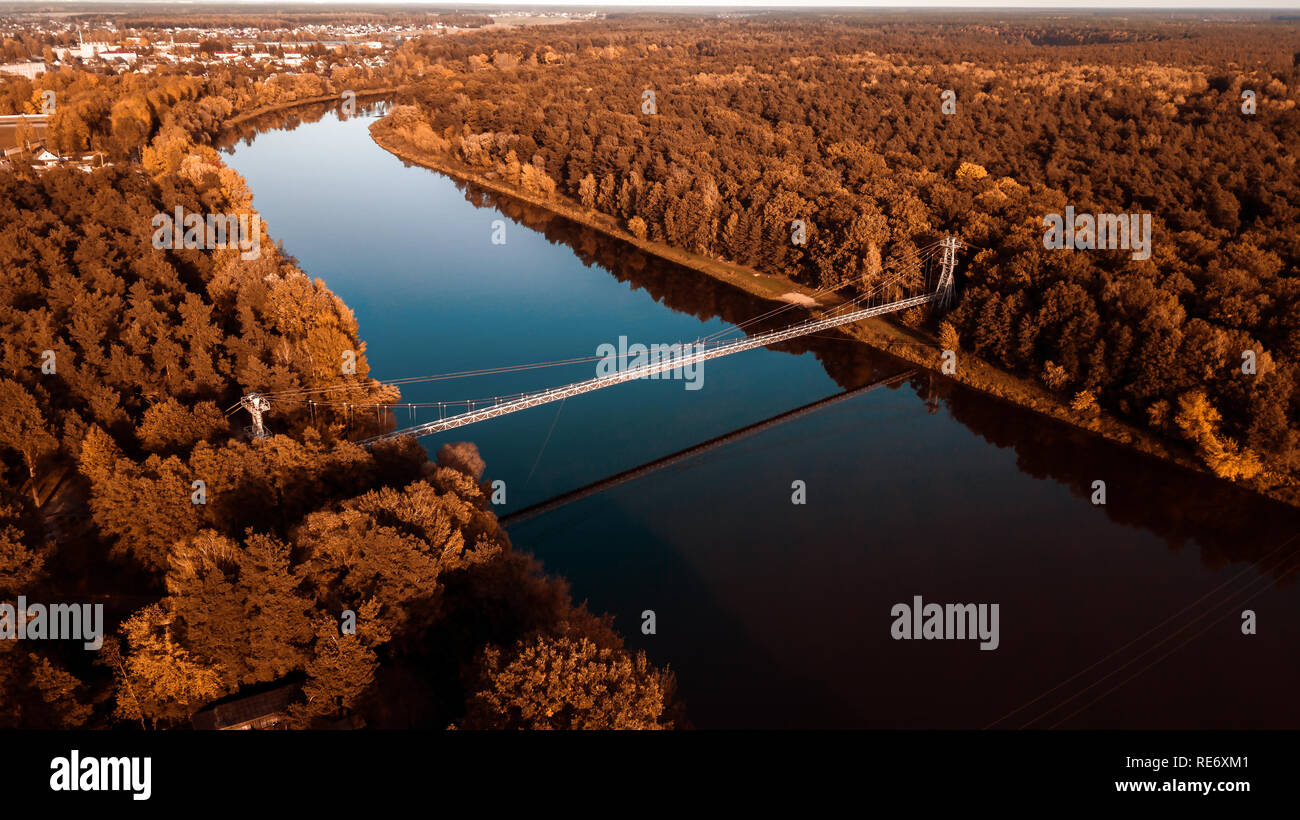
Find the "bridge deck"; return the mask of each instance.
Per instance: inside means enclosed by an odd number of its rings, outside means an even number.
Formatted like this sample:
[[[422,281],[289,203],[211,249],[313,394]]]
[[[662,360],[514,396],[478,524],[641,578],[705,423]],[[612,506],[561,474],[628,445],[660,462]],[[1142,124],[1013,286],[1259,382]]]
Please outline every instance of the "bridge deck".
[[[441,419],[375,436],[361,441],[363,445],[400,437],[430,435],[594,391],[612,385],[645,378],[686,366],[846,325],[868,318],[918,306],[943,299],[947,293],[947,288],[942,287],[931,293],[865,308],[836,316],[802,322],[794,325],[677,357],[666,358],[633,368],[560,387],[542,390]]]

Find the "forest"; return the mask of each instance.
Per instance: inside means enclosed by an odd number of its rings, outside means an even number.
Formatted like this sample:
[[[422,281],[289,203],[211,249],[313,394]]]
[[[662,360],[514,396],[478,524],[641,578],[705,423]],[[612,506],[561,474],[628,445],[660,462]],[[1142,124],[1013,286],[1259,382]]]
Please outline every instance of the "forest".
[[[591,613],[509,541],[484,493],[486,466],[471,443],[445,445],[433,460],[412,440],[365,449],[350,443],[373,422],[322,413],[277,414],[270,439],[251,441],[234,406],[247,392],[328,387],[344,400],[396,400],[396,391],[369,378],[361,333],[348,307],[265,236],[261,258],[243,261],[235,250],[152,250],[151,217],[163,211],[250,213],[252,193],[212,147],[238,117],[352,91],[400,89],[383,128],[417,150],[506,181],[520,191],[612,218],[634,235],[810,285],[866,289],[911,268],[921,249],[949,231],[966,242],[955,307],[946,314],[905,313],[903,323],[1057,394],[1081,415],[1112,413],[1195,453],[1212,474],[1300,503],[1300,287],[1297,283],[1300,25],[1165,20],[908,20],[860,15],[764,15],[731,19],[622,15],[600,23],[476,32],[406,42],[383,70],[339,68],[324,76],[221,67],[205,73],[110,74],[66,67],[35,79],[0,78],[0,112],[40,112],[46,89],[57,93],[49,140],[59,152],[106,151],[115,165],[94,171],[0,172],[0,555],[0,599],[103,601],[111,626],[102,651],[0,641],[0,726],[182,728],[209,703],[293,682],[292,725],[463,728],[667,728],[687,725],[672,674],[627,651],[608,619]],[[1155,233],[1149,260],[1122,251],[1046,251],[1042,219],[1069,206],[1086,213],[1152,213]],[[341,351],[357,353],[354,376],[336,372]],[[794,219],[808,222],[807,244],[790,243]],[[1242,91],[1253,91],[1258,110],[1244,113]]]
[[[1196,455],[1208,471],[1300,503],[1300,311],[1297,150],[1300,146],[1300,26],[1293,22],[1259,24],[1146,19],[1083,23],[879,20],[858,15],[707,19],[685,28],[669,18],[631,15],[600,23],[414,41],[404,46],[407,68],[423,74],[383,126],[413,149],[505,181],[522,193],[554,199],[615,219],[632,235],[817,287],[843,284],[847,294],[913,268],[920,249],[950,231],[967,243],[956,309],[946,316],[904,315],[904,322],[936,332],[942,320],[949,343],[1058,395],[1080,418],[1106,411]],[[1070,206],[1079,212],[1152,214],[1154,253],[1140,261],[1121,251],[1047,251],[1043,244],[1043,219]],[[808,224],[807,244],[792,244],[790,225],[799,218]],[[1245,113],[1243,91],[1252,91],[1255,110]]]
[[[251,193],[208,143],[234,114],[336,92],[322,77],[105,76],[70,69],[41,78],[0,83],[0,97],[26,104],[46,86],[60,91],[55,140],[112,150],[118,164],[89,173],[71,169],[0,172],[0,413],[0,600],[103,603],[110,629],[98,653],[67,642],[0,641],[0,727],[185,729],[205,706],[291,684],[290,727],[463,728],[668,728],[685,725],[672,674],[627,650],[607,617],[592,615],[530,557],[515,551],[489,506],[484,463],[471,443],[446,444],[433,461],[413,439],[365,449],[350,442],[380,424],[326,411],[277,414],[268,439],[250,439],[237,400],[250,391],[327,388],[338,401],[393,401],[397,391],[370,379],[357,323],[345,304],[264,236],[259,258],[244,260],[237,250],[153,249],[151,219],[160,212],[250,213]],[[356,372],[340,373],[338,362],[352,352]]]
[[[0,80],[0,113],[41,113],[45,92],[54,92],[55,108],[47,128],[50,147],[63,155],[103,150],[112,161],[146,161],[156,171],[164,155],[174,165],[192,144],[210,144],[231,117],[310,99],[339,99],[345,90],[358,94],[384,87],[389,77],[374,69],[338,66],[325,77],[314,74],[276,74],[267,70],[231,65],[214,70],[202,77],[177,68],[153,74],[108,74],[67,67],[41,75],[35,81],[17,77]]]

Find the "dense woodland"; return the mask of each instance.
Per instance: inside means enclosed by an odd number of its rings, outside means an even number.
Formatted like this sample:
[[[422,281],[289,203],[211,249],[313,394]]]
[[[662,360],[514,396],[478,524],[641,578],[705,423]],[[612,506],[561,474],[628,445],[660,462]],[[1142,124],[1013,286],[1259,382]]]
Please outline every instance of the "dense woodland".
[[[100,149],[113,161],[145,160],[155,172],[162,157],[175,165],[193,143],[209,143],[230,117],[308,99],[339,99],[343,91],[363,92],[385,85],[387,78],[374,69],[338,66],[327,77],[313,74],[278,74],[241,66],[225,66],[205,76],[195,76],[178,69],[150,75],[98,73],[68,67],[42,75],[33,81],[15,77],[0,80],[0,113],[41,113],[45,91],[54,91],[56,104],[46,132],[51,148],[65,155]]]
[[[671,675],[625,649],[608,621],[573,603],[563,582],[545,577],[531,558],[515,552],[488,505],[483,463],[472,444],[446,445],[434,463],[412,439],[365,449],[349,442],[367,432],[366,422],[341,413],[275,414],[269,439],[250,440],[246,414],[227,412],[247,392],[330,386],[335,401],[383,401],[397,393],[369,379],[356,321],[346,305],[263,237],[259,259],[242,261],[237,250],[154,250],[152,217],[160,212],[243,213],[252,209],[249,191],[206,142],[233,113],[317,95],[329,82],[315,77],[288,78],[291,88],[245,77],[102,76],[71,70],[45,79],[0,83],[0,96],[27,101],[47,83],[60,89],[59,135],[113,151],[119,164],[89,173],[68,169],[0,173],[0,412],[0,601],[104,603],[109,629],[100,652],[87,652],[75,641],[0,641],[0,727],[188,727],[194,713],[215,701],[293,682],[301,687],[289,713],[292,726],[350,725],[491,728],[666,728],[683,725]],[[340,374],[342,352],[356,352],[356,374]],[[195,480],[204,481],[205,503],[195,504]]]
[[[409,43],[405,65],[425,72],[408,106],[396,109],[386,127],[417,149],[495,176],[529,194],[560,198],[613,217],[635,235],[818,286],[848,282],[847,293],[913,268],[919,250],[949,231],[969,242],[947,339],[993,364],[1043,384],[1085,416],[1102,408],[1195,450],[1212,471],[1300,501],[1300,309],[1297,150],[1300,146],[1300,27],[1293,23],[1199,23],[1157,20],[1089,23],[878,22],[862,18],[701,20],[693,26],[643,16],[546,30],[481,33]],[[1043,249],[1043,217],[1071,205],[1080,213],[1152,213],[1153,254],[1139,262],[1126,251],[1051,251]],[[806,247],[789,241],[795,218],[810,223]],[[1256,92],[1257,113],[1242,113],[1242,90]],[[942,93],[956,91],[956,114],[941,112]],[[1255,374],[1242,373],[1244,350],[1257,361]],[[644,112],[646,90],[654,91],[655,114]]]
[[[967,351],[1054,390],[1084,414],[1104,408],[1196,449],[1215,473],[1274,489],[1295,485],[1300,465],[1300,313],[1296,89],[1300,79],[1300,27],[1281,24],[890,22],[863,16],[682,20],[633,15],[601,23],[465,34],[406,43],[385,71],[269,76],[229,67],[207,76],[104,74],[70,68],[37,79],[0,79],[0,111],[39,111],[44,89],[58,94],[50,141],[59,151],[106,150],[117,165],[97,171],[0,172],[0,470],[0,599],[104,601],[111,631],[99,654],[65,642],[0,642],[0,726],[180,727],[210,702],[288,681],[302,684],[292,721],[314,727],[361,714],[371,726],[664,727],[683,724],[671,675],[625,649],[607,620],[591,615],[511,543],[487,506],[483,464],[471,445],[446,446],[434,463],[410,440],[366,450],[348,442],[366,428],[348,416],[276,414],[270,440],[251,441],[229,408],[246,392],[335,385],[336,397],[375,400],[395,395],[367,378],[363,343],[349,309],[265,238],[254,262],[229,251],[153,251],[151,218],[161,211],[248,212],[251,194],[209,145],[232,118],[297,101],[401,85],[407,90],[386,127],[418,149],[502,178],[523,191],[599,211],[644,237],[816,286],[868,287],[912,266],[919,250],[950,230],[969,242],[952,313],[904,317]],[[1081,212],[1152,212],[1156,224],[1152,258],[1135,262],[1126,251],[1045,252],[1041,218],[1071,205]],[[360,353],[355,377],[335,372],[342,350]],[[809,222],[807,246],[790,244],[791,220]],[[1241,114],[1241,90],[1257,92],[1258,113]],[[940,112],[942,90],[957,92],[957,114]],[[339,632],[344,610],[358,613],[356,633]],[[1256,351],[1257,374],[1240,372],[1245,349]],[[193,480],[206,482],[206,504],[192,504]],[[644,90],[655,91],[656,114],[643,113]]]

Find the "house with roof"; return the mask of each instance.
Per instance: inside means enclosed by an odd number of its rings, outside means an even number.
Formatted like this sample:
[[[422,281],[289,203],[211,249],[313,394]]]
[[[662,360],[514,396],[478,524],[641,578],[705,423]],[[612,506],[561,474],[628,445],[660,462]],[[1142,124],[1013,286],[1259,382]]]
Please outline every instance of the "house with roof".
[[[198,730],[257,730],[288,729],[289,706],[300,699],[302,687],[301,683],[290,682],[250,694],[238,693],[218,701],[194,714],[191,718],[192,726]],[[352,730],[364,728],[365,722],[361,715],[352,714],[319,726],[323,729]]]
[[[200,730],[248,730],[285,729],[289,705],[297,699],[302,687],[297,683],[290,683],[269,690],[247,695],[237,694],[217,702],[194,714],[190,720],[194,728]]]
[[[46,149],[42,148],[37,152],[33,158],[33,163],[39,167],[46,169],[57,167],[62,164],[62,158]]]
[[[80,159],[74,162],[74,166],[83,171],[88,173],[97,168],[105,167],[108,163],[105,162],[105,153],[100,150],[95,152],[81,155]]]

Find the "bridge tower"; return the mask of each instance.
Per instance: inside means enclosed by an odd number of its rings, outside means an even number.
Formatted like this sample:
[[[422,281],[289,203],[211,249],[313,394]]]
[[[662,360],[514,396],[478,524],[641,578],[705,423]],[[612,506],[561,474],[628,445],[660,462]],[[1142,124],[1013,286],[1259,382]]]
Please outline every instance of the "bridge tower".
[[[258,439],[267,438],[268,434],[265,429],[263,419],[263,414],[270,409],[270,401],[256,393],[251,393],[241,399],[240,407],[250,413],[252,424],[249,431],[253,437]]]
[[[939,306],[946,309],[951,306],[955,288],[956,253],[959,248],[963,247],[963,243],[954,235],[945,235],[940,244],[942,249],[941,272],[938,284],[939,297],[937,301]]]

